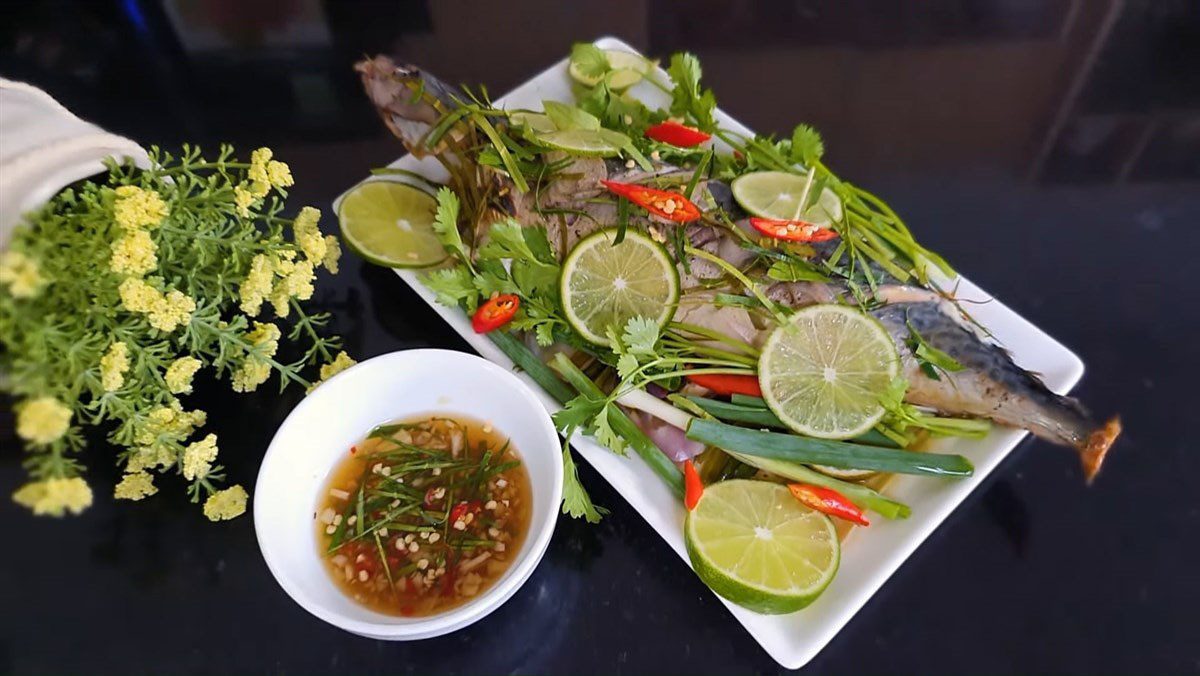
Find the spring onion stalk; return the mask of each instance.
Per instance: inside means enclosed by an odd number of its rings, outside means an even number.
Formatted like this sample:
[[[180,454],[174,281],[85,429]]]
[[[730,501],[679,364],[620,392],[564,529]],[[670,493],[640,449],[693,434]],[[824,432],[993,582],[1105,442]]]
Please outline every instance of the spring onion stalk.
[[[692,418],[692,416],[664,401],[653,396],[641,389],[633,389],[620,395],[616,400],[621,405],[642,411],[681,429],[685,429]]]
[[[570,387],[559,378],[550,367],[532,353],[526,345],[513,335],[505,331],[493,331],[487,334],[494,344],[545,391],[561,404],[565,404],[575,395]]]
[[[890,499],[866,486],[833,478],[799,464],[775,459],[745,455],[724,449],[730,456],[748,465],[792,481],[817,485],[837,491],[860,507],[871,510],[888,519],[901,519],[909,517],[912,511],[907,505]]]
[[[974,466],[963,456],[914,452],[748,429],[711,421],[695,419],[689,424],[686,434],[690,439],[748,455],[802,463],[818,464],[847,469],[856,469],[908,474],[942,476],[971,476]]]
[[[754,406],[737,403],[737,397],[762,402],[761,398],[734,394],[735,401],[729,402],[694,396],[687,398],[711,416],[723,421],[744,423],[764,427],[771,427],[779,429],[787,429],[787,427],[766,405]],[[873,429],[849,441],[856,443],[901,449],[901,445],[877,429]]]
[[[609,406],[607,415],[608,421],[614,432],[622,438],[677,495],[683,496],[683,476],[679,469],[625,413],[615,406]],[[564,355],[559,352],[554,361],[555,367],[571,386],[584,396],[597,399],[603,399],[605,395],[594,382]]]

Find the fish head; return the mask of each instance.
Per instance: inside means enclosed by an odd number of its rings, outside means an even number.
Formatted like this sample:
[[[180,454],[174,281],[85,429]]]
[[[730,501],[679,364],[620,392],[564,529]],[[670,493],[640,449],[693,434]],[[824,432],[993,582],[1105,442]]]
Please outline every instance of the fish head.
[[[403,142],[410,152],[419,157],[438,152],[439,148],[428,148],[425,143],[426,137],[435,124],[448,112],[458,108],[463,98],[461,92],[425,72],[415,65],[397,63],[389,57],[380,55],[357,62],[354,69],[360,74],[365,92],[390,131]]]

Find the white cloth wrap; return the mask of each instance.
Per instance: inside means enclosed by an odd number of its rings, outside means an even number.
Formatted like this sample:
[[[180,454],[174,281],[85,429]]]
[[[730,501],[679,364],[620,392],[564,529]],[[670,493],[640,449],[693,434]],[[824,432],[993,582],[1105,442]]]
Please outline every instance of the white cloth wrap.
[[[144,149],[129,139],[110,133],[77,117],[44,91],[31,85],[0,78],[0,250],[5,250],[15,227],[22,222],[25,214],[43,205],[66,186],[81,179],[104,172],[103,159],[109,157],[130,158],[139,166],[148,167],[148,157]]]

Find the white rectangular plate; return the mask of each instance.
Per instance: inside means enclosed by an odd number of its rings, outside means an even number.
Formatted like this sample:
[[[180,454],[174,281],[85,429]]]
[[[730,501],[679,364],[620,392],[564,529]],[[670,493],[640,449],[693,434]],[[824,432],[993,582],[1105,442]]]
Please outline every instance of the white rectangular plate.
[[[935,450],[964,455],[976,465],[973,477],[958,480],[899,476],[889,483],[887,494],[912,506],[912,517],[894,522],[876,518],[869,529],[855,529],[843,544],[841,566],[833,583],[814,604],[795,614],[774,616],[755,613],[720,599],[749,632],[777,662],[791,670],[803,666],[819,652],[944,519],[964,500],[1027,434],[1023,431],[999,427],[982,440],[940,440]],[[621,458],[588,438],[576,435],[570,443],[643,517],[689,566],[682,531],[685,509],[662,482],[636,457]],[[1022,367],[1041,374],[1049,389],[1065,394],[1083,376],[1083,363],[1071,351],[996,300],[972,306],[974,316],[996,336]],[[540,109],[543,100],[573,101],[565,59],[495,101],[499,107]],[[396,270],[397,274],[483,357],[510,368],[513,363],[485,337],[475,333],[463,312],[437,304],[434,295],[419,282],[419,271]],[[428,157],[423,162],[407,155],[390,165],[418,172],[437,182],[446,179],[440,165]],[[662,92],[643,82],[630,91],[651,106],[662,106],[668,101]],[[957,280],[959,297],[990,301],[991,297],[966,279]],[[561,407],[524,374],[519,374],[553,413]],[[724,128],[747,134],[751,131],[719,110],[716,117]],[[595,43],[600,47],[637,51],[617,38],[605,37]],[[659,68],[660,81],[669,82],[666,73]]]

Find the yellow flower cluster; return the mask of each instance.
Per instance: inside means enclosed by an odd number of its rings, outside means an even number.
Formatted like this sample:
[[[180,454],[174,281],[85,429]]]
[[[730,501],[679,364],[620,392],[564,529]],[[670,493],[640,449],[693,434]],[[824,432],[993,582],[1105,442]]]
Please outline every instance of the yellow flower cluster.
[[[263,303],[271,292],[274,278],[274,266],[270,257],[266,254],[258,254],[252,259],[249,272],[239,288],[239,294],[241,299],[240,308],[249,316],[253,317],[259,314]]]
[[[245,512],[248,495],[244,488],[238,484],[227,489],[216,492],[207,499],[203,508],[205,516],[212,521],[217,521],[233,519]]]
[[[190,481],[207,476],[218,453],[217,438],[215,434],[209,434],[199,441],[189,444],[184,451],[182,467],[184,478]]]
[[[90,487],[82,478],[54,478],[25,484],[13,494],[13,501],[32,510],[36,515],[63,516],[67,510],[74,514],[79,514],[92,504],[93,496]]]
[[[332,362],[321,366],[319,373],[320,379],[310,387],[308,391],[311,392],[322,383],[337,374],[358,363],[345,352],[342,351],[337,354]]]
[[[307,300],[311,298],[314,292],[314,264],[308,260],[294,261],[294,252],[284,252],[276,266],[276,272],[280,277],[275,286],[270,297],[273,308],[278,317],[287,317],[290,312],[289,299]]]
[[[126,473],[114,489],[114,498],[137,501],[154,494],[159,490],[153,483],[153,477],[145,471],[139,470]]]
[[[126,185],[115,189],[116,198],[113,205],[115,222],[126,231],[131,231],[146,227],[151,228],[158,226],[164,219],[168,212],[167,206],[157,192],[145,190],[139,187]]]
[[[175,360],[168,368],[165,374],[164,379],[170,392],[174,394],[183,394],[192,392],[192,381],[194,374],[202,367],[202,362],[192,356],[186,356]]]
[[[111,344],[106,353],[101,357],[100,362],[101,381],[103,389],[107,392],[111,392],[120,388],[124,383],[124,373],[128,371],[130,364],[127,345],[120,340]]]
[[[238,214],[244,218],[250,217],[250,208],[256,199],[255,195],[244,187],[240,185],[234,188],[234,201]]]
[[[253,350],[247,354],[240,368],[232,374],[232,388],[238,392],[248,392],[254,390],[269,378],[271,371],[271,366],[268,360],[275,355],[278,347],[278,341],[281,335],[280,330],[274,324],[256,322],[254,330],[246,335],[246,339],[251,345]]]
[[[46,445],[58,440],[65,434],[68,429],[72,413],[68,407],[53,397],[39,397],[20,404],[17,410],[16,431],[20,437],[35,444]]]
[[[148,231],[139,229],[125,231],[127,233],[112,245],[112,254],[110,260],[110,269],[117,274],[140,276],[155,269],[158,263],[157,258],[157,248]]]
[[[273,152],[268,148],[263,147],[252,152],[250,166],[247,173],[247,177],[250,181],[249,192],[255,197],[264,197],[271,188],[283,188],[292,186],[294,182],[289,166],[282,162],[273,160]]]
[[[46,282],[40,273],[40,268],[36,261],[28,256],[18,251],[9,251],[0,255],[0,285],[5,285],[14,298],[30,298],[36,296]]]
[[[161,406],[150,411],[135,427],[133,440],[136,451],[128,457],[126,470],[131,472],[159,467],[170,467],[176,460],[176,448],[198,428],[205,424],[207,417],[203,411],[184,411],[178,401],[174,401],[168,406]]]
[[[323,261],[326,254],[327,244],[320,231],[318,225],[321,214],[319,210],[306,206],[299,213],[293,221],[293,230],[295,242],[299,245],[307,260],[313,262]]]
[[[119,287],[119,292],[122,303],[128,311],[145,314],[151,326],[165,333],[170,333],[180,326],[188,323],[196,307],[195,301],[178,290],[172,290],[164,294],[140,278],[131,277],[123,280]]]

